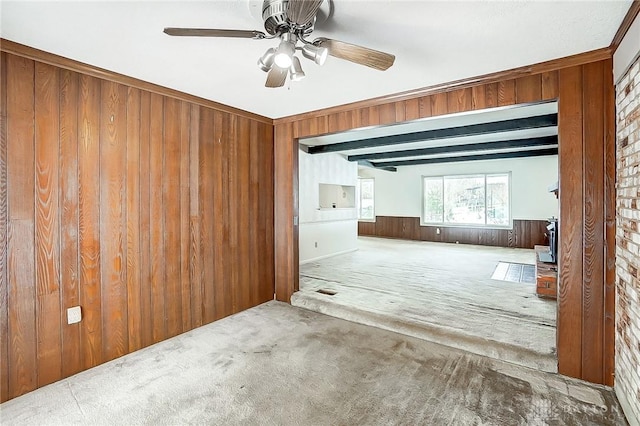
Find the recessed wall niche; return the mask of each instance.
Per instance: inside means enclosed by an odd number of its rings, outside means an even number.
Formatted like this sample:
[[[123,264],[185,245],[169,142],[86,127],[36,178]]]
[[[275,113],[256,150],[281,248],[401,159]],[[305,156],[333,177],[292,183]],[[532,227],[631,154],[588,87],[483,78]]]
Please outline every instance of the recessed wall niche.
[[[349,208],[355,208],[355,194],[356,190],[355,186],[330,184],[319,183],[319,209],[326,209]]]

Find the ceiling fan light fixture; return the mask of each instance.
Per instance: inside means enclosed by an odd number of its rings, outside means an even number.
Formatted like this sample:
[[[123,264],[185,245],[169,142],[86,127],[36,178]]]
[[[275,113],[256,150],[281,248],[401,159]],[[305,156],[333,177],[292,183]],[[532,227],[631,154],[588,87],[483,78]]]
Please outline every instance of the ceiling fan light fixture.
[[[288,69],[292,64],[293,56],[295,52],[295,44],[297,40],[295,36],[289,33],[282,34],[282,39],[276,51],[274,59],[275,64],[279,67],[284,69]]]
[[[317,64],[321,66],[325,63],[328,55],[328,49],[323,47],[317,46],[310,44],[305,44],[302,48],[302,53],[305,58],[312,60]]]
[[[272,67],[274,62],[275,53],[275,49],[274,48],[270,48],[259,58],[258,63],[259,68],[265,72],[269,72]]]
[[[305,76],[305,74],[303,70],[302,69],[300,61],[297,57],[294,56],[292,60],[292,64],[290,68],[290,77],[292,81],[298,81],[302,80]]]

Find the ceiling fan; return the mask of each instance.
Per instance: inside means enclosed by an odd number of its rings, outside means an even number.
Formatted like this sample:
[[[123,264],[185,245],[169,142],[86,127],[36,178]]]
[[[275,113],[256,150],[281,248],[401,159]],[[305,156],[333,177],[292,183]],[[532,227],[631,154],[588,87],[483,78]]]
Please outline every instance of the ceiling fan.
[[[309,42],[306,38],[314,29],[317,14],[324,0],[263,0],[262,17],[267,34],[261,31],[253,30],[178,28],[169,27],[164,29],[164,33],[173,36],[219,37],[247,38],[257,40],[278,38],[280,42],[277,48],[270,48],[258,59],[258,67],[268,73],[265,87],[280,87],[284,85],[288,74],[293,82],[305,77],[299,58],[295,56],[296,50],[301,51],[303,57],[312,60],[319,65],[323,65],[328,55],[384,71],[393,65],[396,56],[365,47],[322,37]]]

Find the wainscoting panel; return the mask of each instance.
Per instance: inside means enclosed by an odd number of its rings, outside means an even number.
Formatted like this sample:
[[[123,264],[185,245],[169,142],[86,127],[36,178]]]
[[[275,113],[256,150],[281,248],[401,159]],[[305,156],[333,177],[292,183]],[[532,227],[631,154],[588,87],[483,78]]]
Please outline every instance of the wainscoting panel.
[[[545,234],[547,224],[546,220],[514,220],[513,229],[490,229],[455,227],[421,226],[419,217],[401,217],[377,216],[375,222],[358,222],[358,236],[371,236],[412,240],[494,246],[532,249],[536,245],[548,244]]]

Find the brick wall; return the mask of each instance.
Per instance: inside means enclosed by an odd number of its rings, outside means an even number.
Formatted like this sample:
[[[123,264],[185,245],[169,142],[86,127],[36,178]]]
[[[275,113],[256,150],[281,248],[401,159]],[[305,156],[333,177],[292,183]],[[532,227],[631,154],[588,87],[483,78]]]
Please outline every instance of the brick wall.
[[[616,271],[617,294],[616,301],[616,346],[615,387],[619,398],[625,407],[627,416],[632,424],[640,419],[640,236],[640,59],[636,59],[627,73],[616,86],[617,138],[617,206]]]

